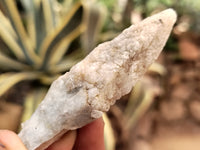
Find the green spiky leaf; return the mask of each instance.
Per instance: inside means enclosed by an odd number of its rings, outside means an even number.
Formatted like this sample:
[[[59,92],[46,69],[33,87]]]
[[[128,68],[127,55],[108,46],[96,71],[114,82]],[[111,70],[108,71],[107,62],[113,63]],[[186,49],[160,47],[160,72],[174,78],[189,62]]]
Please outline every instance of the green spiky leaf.
[[[7,56],[1,52],[2,50],[0,49],[0,67],[5,70],[11,70],[9,69],[18,70],[25,70],[23,69],[27,70],[31,68],[29,66],[22,63],[11,58]]]
[[[17,83],[19,83],[21,81],[28,80],[32,80],[37,79],[40,75],[40,73],[32,72],[27,72],[17,73],[13,73],[9,72],[11,73],[5,73],[0,75],[0,96],[1,96],[9,89]]]
[[[44,41],[39,51],[41,56],[42,56],[43,62],[41,65],[41,68],[46,68],[48,63],[53,55],[57,50],[55,47],[57,47],[59,43],[63,41],[63,40],[67,40],[66,43],[68,43],[68,41],[71,41],[78,35],[77,32],[80,34],[82,25],[81,26],[82,18],[83,8],[81,5],[81,3],[76,3],[65,18],[63,18],[63,22],[56,28],[54,32],[49,33],[49,34]],[[69,44],[65,45],[68,46],[68,45]]]
[[[31,64],[39,63],[40,61],[39,57],[34,53],[33,47],[31,47],[30,39],[29,38],[22,23],[20,15],[15,3],[13,0],[2,0],[3,3],[7,11],[7,13],[10,19],[12,26],[14,29],[17,35],[18,39],[18,43],[21,47],[25,57],[28,63]]]

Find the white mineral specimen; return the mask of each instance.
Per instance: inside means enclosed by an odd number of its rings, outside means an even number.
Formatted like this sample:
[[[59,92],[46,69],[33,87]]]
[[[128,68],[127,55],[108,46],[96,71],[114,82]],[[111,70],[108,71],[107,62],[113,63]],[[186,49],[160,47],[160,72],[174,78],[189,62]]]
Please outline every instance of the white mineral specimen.
[[[64,133],[68,130],[73,130],[81,127],[89,123],[95,119],[101,117],[102,113],[108,111],[111,105],[113,105],[117,99],[130,92],[132,88],[158,56],[163,48],[169,36],[176,19],[176,14],[171,8],[148,18],[142,21],[141,23],[131,26],[125,30],[118,36],[111,41],[101,44],[92,51],[86,58],[76,65],[68,72],[54,81],[44,99],[30,119],[24,123],[21,131],[18,136],[21,138],[28,150],[43,149],[60,137]]]

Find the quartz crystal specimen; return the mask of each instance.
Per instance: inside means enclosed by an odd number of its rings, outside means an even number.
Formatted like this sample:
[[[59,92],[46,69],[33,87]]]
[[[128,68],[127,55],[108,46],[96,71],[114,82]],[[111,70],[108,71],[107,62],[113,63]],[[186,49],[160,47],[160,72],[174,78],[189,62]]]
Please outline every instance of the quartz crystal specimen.
[[[46,96],[30,119],[23,124],[22,129],[19,136],[27,148],[29,150],[43,150],[50,144],[59,138],[61,135],[69,130],[73,130],[83,126],[102,116],[102,113],[108,111],[111,105],[113,105],[117,99],[130,92],[132,88],[159,55],[165,44],[176,20],[176,13],[171,9],[167,9],[142,21],[139,24],[133,25],[123,31],[122,33],[112,40],[99,45],[83,60],[71,68],[71,70],[63,75],[53,82]]]

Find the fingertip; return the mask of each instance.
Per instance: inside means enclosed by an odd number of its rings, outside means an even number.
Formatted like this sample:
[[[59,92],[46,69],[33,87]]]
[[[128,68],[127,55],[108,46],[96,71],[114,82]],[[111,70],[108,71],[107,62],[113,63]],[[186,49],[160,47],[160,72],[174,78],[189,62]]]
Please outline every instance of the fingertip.
[[[12,131],[8,130],[0,130],[0,142],[2,146],[1,147],[5,148],[7,150],[17,150],[15,149],[23,150],[27,150],[23,144],[21,140],[17,135],[17,134]]]
[[[104,122],[104,121],[102,117],[98,119],[91,123],[92,125],[96,126],[97,125],[104,128],[105,123]]]
[[[105,149],[104,140],[104,122],[102,118],[100,118],[96,120],[78,130],[77,138],[74,149],[72,150],[95,150],[103,150]]]
[[[63,135],[60,139],[47,148],[46,150],[72,150],[73,147],[76,139],[76,132],[75,130],[73,131],[69,131]]]

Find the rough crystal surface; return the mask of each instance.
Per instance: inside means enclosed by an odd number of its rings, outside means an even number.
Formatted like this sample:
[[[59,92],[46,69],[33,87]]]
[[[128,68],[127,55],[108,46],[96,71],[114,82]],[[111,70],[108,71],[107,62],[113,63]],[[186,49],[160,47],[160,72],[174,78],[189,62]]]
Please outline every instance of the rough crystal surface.
[[[26,146],[28,150],[43,149],[51,143],[59,137],[61,131],[73,130],[83,126],[97,118],[101,117],[102,113],[109,110],[110,106],[114,104],[117,99],[126,94],[129,93],[132,88],[158,56],[163,48],[169,36],[176,19],[176,14],[171,8],[144,20],[139,24],[133,25],[126,29],[118,36],[112,40],[99,45],[82,61],[71,68],[70,72],[68,72],[54,81],[45,98],[30,119],[24,123],[21,131],[19,135]]]

